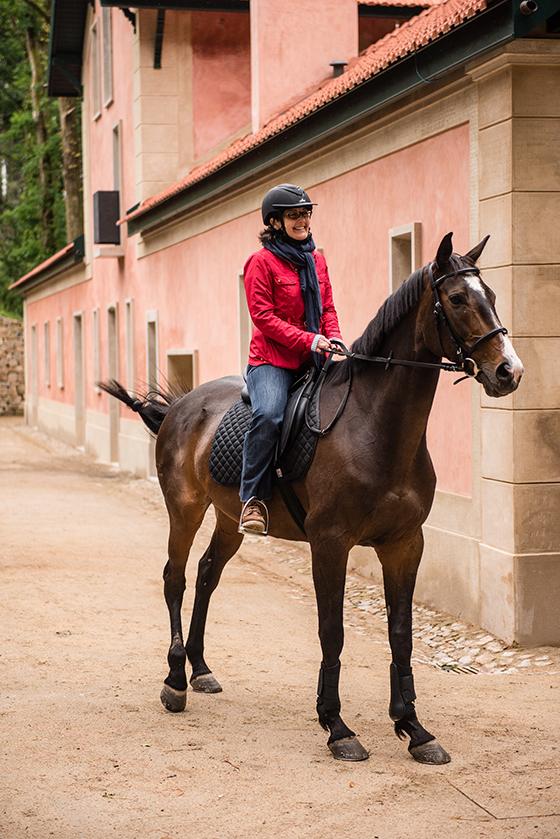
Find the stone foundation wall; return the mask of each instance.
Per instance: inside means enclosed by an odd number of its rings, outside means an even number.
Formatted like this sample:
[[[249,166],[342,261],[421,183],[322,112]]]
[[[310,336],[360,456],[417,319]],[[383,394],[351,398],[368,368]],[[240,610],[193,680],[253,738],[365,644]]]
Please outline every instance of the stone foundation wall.
[[[25,385],[24,378],[24,347],[23,324],[18,320],[0,316],[0,415],[11,414],[22,414],[24,406]]]

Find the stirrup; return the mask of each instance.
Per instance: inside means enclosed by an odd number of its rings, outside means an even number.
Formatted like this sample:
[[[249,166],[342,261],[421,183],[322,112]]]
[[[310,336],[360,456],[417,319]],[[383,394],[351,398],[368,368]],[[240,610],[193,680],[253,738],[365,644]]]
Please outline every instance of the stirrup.
[[[240,516],[238,531],[239,533],[252,535],[267,536],[269,528],[269,516],[266,504],[253,496],[243,504]],[[262,512],[265,525],[263,531],[249,529],[244,526],[242,522],[243,516],[246,509],[250,504],[256,504]]]

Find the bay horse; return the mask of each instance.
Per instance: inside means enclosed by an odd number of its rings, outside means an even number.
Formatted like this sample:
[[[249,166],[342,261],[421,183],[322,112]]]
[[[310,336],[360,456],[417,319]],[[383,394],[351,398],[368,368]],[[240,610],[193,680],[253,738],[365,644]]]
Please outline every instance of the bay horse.
[[[494,293],[483,281],[476,265],[488,236],[464,256],[452,253],[452,233],[442,239],[435,260],[412,274],[385,302],[350,350],[360,358],[349,358],[331,366],[322,388],[320,415],[332,418],[345,393],[351,364],[353,377],[345,409],[330,434],[320,438],[308,473],[293,486],[306,512],[304,537],[310,543],[322,657],[317,695],[317,711],[320,725],[329,732],[328,746],[335,758],[356,761],[369,757],[353,731],[342,721],[339,692],[340,658],[343,646],[343,601],[348,553],[355,544],[374,548],[382,565],[391,653],[389,714],[399,739],[409,738],[409,753],[421,763],[446,764],[451,757],[417,718],[412,670],[412,598],[423,547],[422,526],[432,506],[437,481],[426,443],[427,423],[436,389],[442,357],[461,362],[458,366],[481,383],[488,395],[499,398],[516,390],[524,369],[496,315]],[[160,699],[168,711],[181,712],[186,706],[186,659],[192,668],[191,687],[210,694],[222,689],[204,658],[204,632],[210,599],[225,566],[240,547],[243,537],[237,530],[241,504],[237,488],[219,485],[209,475],[209,459],[214,434],[225,412],[240,397],[241,377],[227,377],[204,384],[185,394],[175,397],[162,389],[134,399],[115,381],[103,384],[105,390],[135,410],[155,435],[157,472],[169,517],[168,557],[163,573],[165,598],[170,616],[171,642],[167,657],[169,668]],[[195,598],[188,636],[184,644],[181,616],[186,564],[193,539],[210,504],[215,508],[216,524],[211,540],[199,563]],[[270,536],[300,541],[303,535],[276,492],[270,505]],[[395,360],[390,369],[367,361],[380,352]]]

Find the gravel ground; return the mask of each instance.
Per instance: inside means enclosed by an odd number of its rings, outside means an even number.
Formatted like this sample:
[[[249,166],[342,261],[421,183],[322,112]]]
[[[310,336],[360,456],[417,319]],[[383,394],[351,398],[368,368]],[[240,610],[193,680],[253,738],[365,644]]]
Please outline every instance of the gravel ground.
[[[508,650],[486,633],[429,610],[416,608],[415,675],[419,717],[453,756],[449,765],[434,767],[417,765],[394,735],[387,713],[389,652],[380,590],[357,574],[349,575],[341,688],[344,718],[371,753],[368,762],[349,765],[332,760],[314,710],[320,652],[307,548],[272,540],[246,539],[212,598],[206,645],[208,660],[225,691],[212,697],[189,692],[186,713],[168,714],[158,701],[168,643],[168,619],[161,588],[168,522],[157,484],[134,479],[23,426],[19,420],[0,420],[0,490],[4,502],[0,545],[0,622],[3,689],[0,695],[0,839],[105,839],[115,836],[138,839],[169,839],[191,833],[199,839],[320,839],[352,835],[353,839],[557,839],[560,835],[560,755],[556,733],[560,725],[558,650]],[[196,563],[211,538],[212,518],[208,516],[196,537],[187,571],[186,618],[191,604]],[[451,669],[470,654],[477,678],[456,678],[470,666]]]

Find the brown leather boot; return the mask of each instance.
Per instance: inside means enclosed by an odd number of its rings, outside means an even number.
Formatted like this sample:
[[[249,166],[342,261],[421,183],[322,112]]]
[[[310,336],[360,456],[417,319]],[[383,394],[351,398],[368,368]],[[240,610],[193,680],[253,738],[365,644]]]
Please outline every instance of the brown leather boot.
[[[242,533],[261,535],[268,535],[268,511],[264,502],[260,501],[256,498],[252,498],[243,504],[238,531]]]

